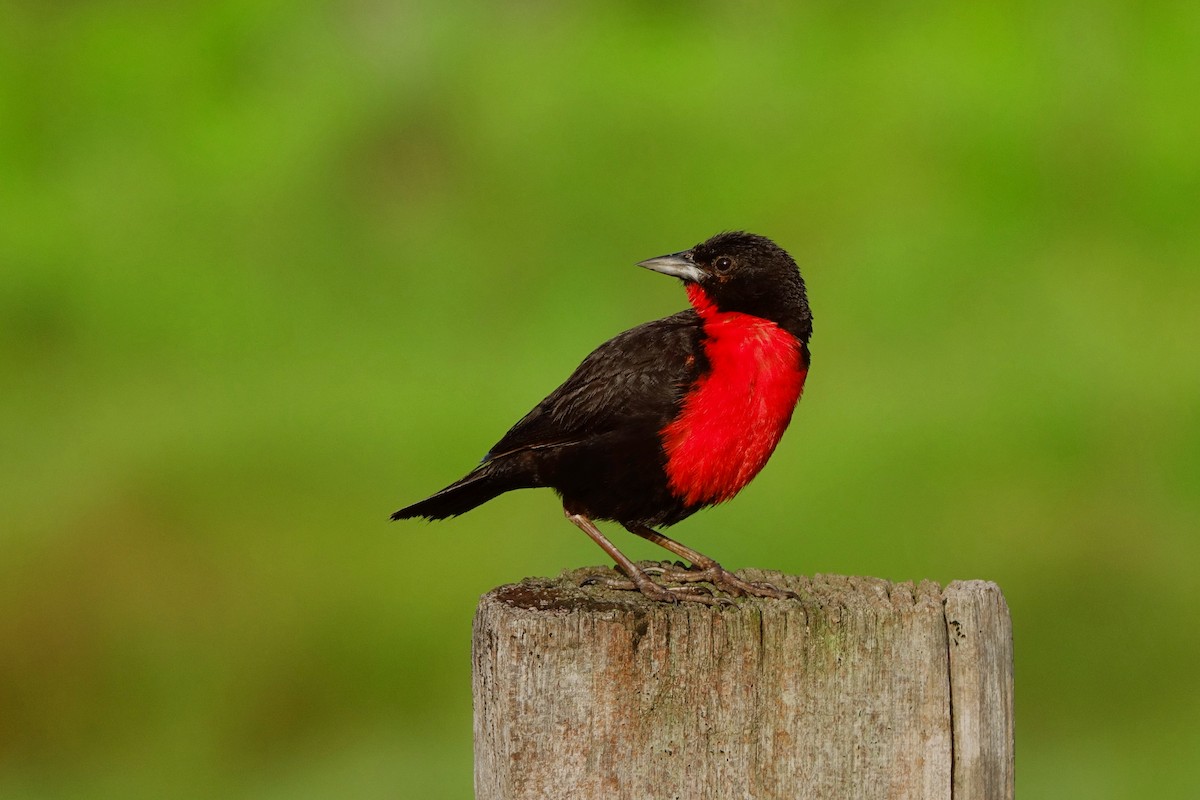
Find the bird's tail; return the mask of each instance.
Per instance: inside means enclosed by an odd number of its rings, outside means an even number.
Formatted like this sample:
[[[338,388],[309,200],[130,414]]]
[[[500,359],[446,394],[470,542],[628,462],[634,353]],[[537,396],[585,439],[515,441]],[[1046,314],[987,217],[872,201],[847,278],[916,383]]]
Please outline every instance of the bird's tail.
[[[506,474],[503,467],[493,462],[487,462],[461,479],[423,500],[402,508],[391,515],[392,520],[407,519],[421,517],[431,520],[437,520],[462,514],[510,490],[530,487],[535,485],[514,475]]]

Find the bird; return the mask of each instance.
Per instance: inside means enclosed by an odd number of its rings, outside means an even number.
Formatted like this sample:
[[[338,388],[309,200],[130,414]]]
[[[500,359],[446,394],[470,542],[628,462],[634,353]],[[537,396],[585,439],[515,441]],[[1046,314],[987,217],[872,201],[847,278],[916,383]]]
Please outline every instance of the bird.
[[[561,497],[565,517],[605,551],[625,577],[597,581],[613,588],[635,590],[657,602],[692,600],[711,603],[713,595],[701,582],[734,596],[795,597],[793,593],[770,584],[745,581],[713,559],[659,532],[704,508],[730,500],[758,474],[775,450],[801,397],[809,369],[813,321],[805,283],[795,260],[770,238],[741,231],[724,231],[686,250],[641,261],[637,266],[681,280],[691,307],[672,315],[641,324],[608,340],[588,355],[562,384],[519,420],[467,475],[433,494],[391,514],[391,520],[418,518],[438,520],[463,514],[508,491],[548,486]],[[610,521],[686,560],[641,566],[624,555],[597,527],[596,521]]]

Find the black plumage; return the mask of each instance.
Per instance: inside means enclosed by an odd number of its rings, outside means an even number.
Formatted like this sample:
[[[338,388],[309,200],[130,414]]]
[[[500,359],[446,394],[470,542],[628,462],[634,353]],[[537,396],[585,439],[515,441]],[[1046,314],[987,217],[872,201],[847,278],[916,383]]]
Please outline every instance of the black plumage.
[[[550,487],[556,489],[567,503],[592,518],[656,526],[675,523],[694,511],[669,493],[664,468],[665,458],[658,436],[660,430],[678,415],[685,392],[706,368],[699,317],[689,310],[627,330],[595,349],[565,382],[522,418],[496,443],[473,472],[430,497],[396,512],[391,518],[423,517],[434,520],[462,514],[504,492],[522,488]]]

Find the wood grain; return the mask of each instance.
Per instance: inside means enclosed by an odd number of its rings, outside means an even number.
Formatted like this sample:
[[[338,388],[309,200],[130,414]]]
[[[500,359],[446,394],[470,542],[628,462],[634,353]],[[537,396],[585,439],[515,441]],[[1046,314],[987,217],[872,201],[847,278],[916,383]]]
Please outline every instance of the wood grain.
[[[945,591],[945,611],[950,643],[950,680],[953,728],[955,800],[986,800],[1014,797],[1013,651],[1011,621],[1006,603],[998,586],[981,580],[949,583]]]
[[[634,593],[577,585],[594,568],[497,588],[481,598],[473,634],[477,800],[529,798],[789,798],[1011,798],[1011,714],[992,710],[988,703],[1011,703],[1011,670],[1007,695],[999,691],[1005,679],[995,664],[971,666],[975,658],[1003,659],[1004,648],[983,641],[1006,633],[997,616],[1004,602],[992,583],[953,583],[945,600],[937,583],[894,584],[878,579],[820,575],[810,578],[750,570],[738,573],[749,580],[766,580],[799,593],[801,600],[739,599],[730,607],[656,604]],[[944,602],[954,603],[956,621],[972,632],[970,644],[951,645]],[[1008,794],[955,794],[951,782],[961,776],[982,791],[1006,784]],[[955,764],[956,735],[972,736],[971,763]],[[952,718],[951,700],[973,710],[970,722],[959,724]],[[1008,737],[982,730],[1007,719]],[[968,683],[961,692],[950,686],[955,674]],[[1008,742],[1008,754],[991,752]]]

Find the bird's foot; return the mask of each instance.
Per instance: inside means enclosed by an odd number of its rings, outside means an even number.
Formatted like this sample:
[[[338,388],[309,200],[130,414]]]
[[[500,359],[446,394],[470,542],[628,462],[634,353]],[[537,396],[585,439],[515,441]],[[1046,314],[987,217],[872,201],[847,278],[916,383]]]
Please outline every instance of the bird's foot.
[[[752,582],[744,580],[714,561],[708,564],[694,565],[686,567],[680,562],[663,562],[659,565],[644,567],[646,572],[658,576],[664,583],[685,583],[708,582],[718,589],[734,596],[743,596],[748,595],[778,599],[799,599],[799,595],[789,590],[779,588],[766,582]]]
[[[709,605],[731,605],[732,601],[716,596],[709,590],[704,587],[694,586],[685,586],[665,587],[655,582],[642,572],[633,578],[622,578],[609,575],[592,575],[583,580],[581,585],[596,585],[611,589],[626,591],[638,591],[650,599],[659,602],[673,603],[684,602],[694,602]]]

